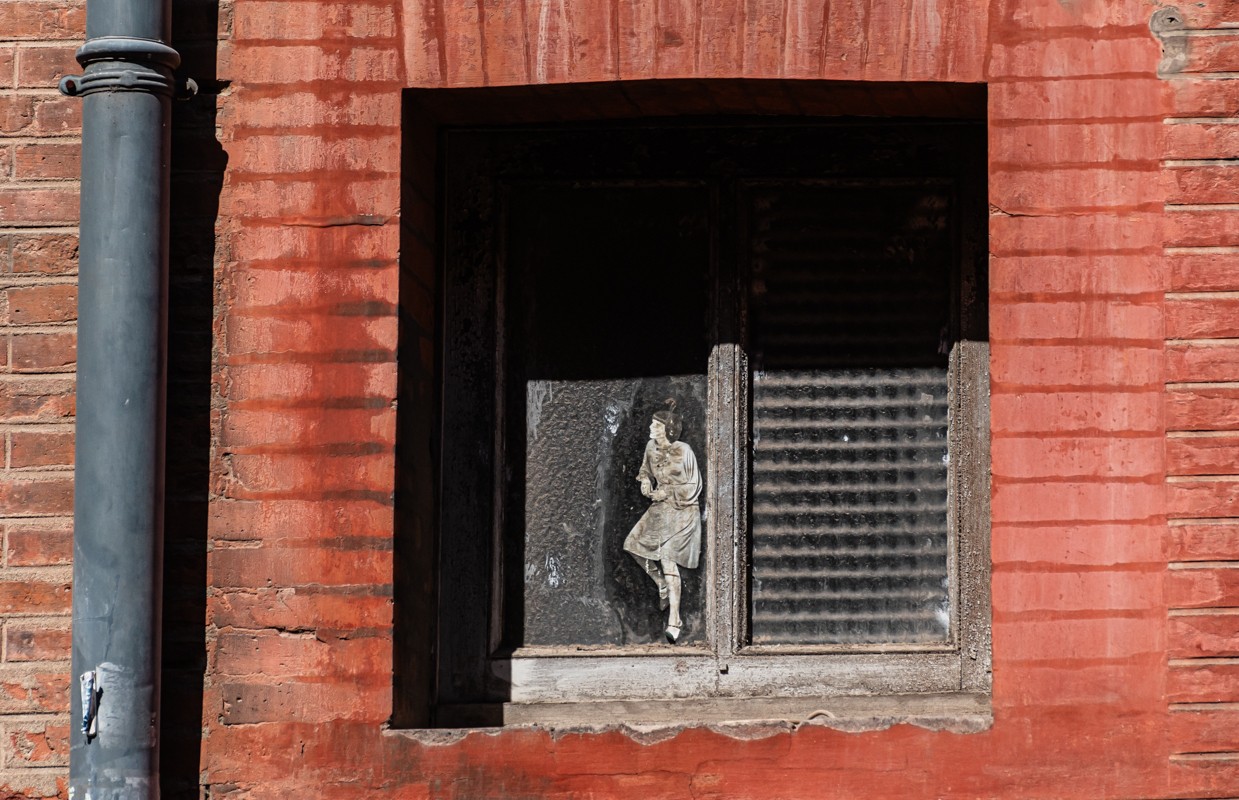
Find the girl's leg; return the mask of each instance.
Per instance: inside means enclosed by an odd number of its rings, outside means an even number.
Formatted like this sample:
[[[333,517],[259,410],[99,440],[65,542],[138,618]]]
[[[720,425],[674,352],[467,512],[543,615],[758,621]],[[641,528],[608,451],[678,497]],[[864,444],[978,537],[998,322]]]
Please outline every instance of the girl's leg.
[[[635,554],[631,554],[641,567],[657,585],[661,602],[668,597],[668,586],[658,562]]]
[[[680,614],[681,591],[682,583],[678,566],[675,562],[664,558],[661,562],[661,568],[666,585],[669,604],[668,627],[668,638],[674,641],[678,636],[683,624]]]

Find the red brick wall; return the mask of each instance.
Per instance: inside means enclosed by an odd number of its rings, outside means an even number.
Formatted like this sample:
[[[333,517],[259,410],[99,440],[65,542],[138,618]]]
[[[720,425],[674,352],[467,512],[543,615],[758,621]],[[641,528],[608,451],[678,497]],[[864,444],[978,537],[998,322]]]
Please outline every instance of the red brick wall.
[[[1163,176],[1167,188],[1166,247],[1166,395],[1169,545],[1166,591],[1169,608],[1167,689],[1170,708],[1171,781],[1184,792],[1209,796],[1235,792],[1239,779],[1239,579],[1239,424],[1239,331],[1234,313],[1239,284],[1239,173],[1234,160],[1239,148],[1239,93],[1230,77],[1239,70],[1239,36],[1231,29],[1239,16],[1239,4],[1232,1],[1185,6],[1162,34],[1168,56],[1162,64],[1174,98],[1165,129]]]
[[[78,103],[57,96],[54,85],[64,71],[75,66],[72,55],[85,27],[82,3],[12,0],[0,4],[0,442],[0,529],[5,539],[0,571],[0,621],[4,639],[0,655],[0,796],[47,797],[62,792],[68,756],[67,695],[68,680],[76,293],[77,184],[80,119]]]
[[[1230,38],[1195,36],[1177,74],[1158,77],[1159,43],[1149,32],[1150,5],[1110,0],[874,0],[713,2],[236,0],[225,4],[198,1],[181,6],[192,17],[191,72],[210,88],[181,118],[174,214],[173,349],[170,440],[186,467],[170,485],[168,657],[177,670],[164,714],[180,781],[198,776],[213,797],[680,797],[1225,797],[1239,785],[1233,712],[1236,600],[1233,480],[1234,412],[1233,225],[1232,126],[1199,119],[1239,117]],[[425,206],[400,207],[402,173],[432,164],[415,135],[402,142],[401,88],[658,78],[733,77],[988,81],[990,90],[993,479],[994,728],[962,736],[903,727],[859,735],[816,728],[745,742],[700,729],[651,745],[625,738],[506,731],[428,747],[381,731],[392,712],[392,559],[397,313],[404,280],[406,353],[426,312],[407,290],[419,250],[434,245]],[[0,273],[7,303],[0,310],[8,347],[0,369],[6,604],[0,781],[32,796],[53,792],[63,764],[68,473],[58,442],[71,415],[72,190],[61,144],[74,145],[76,103],[55,98],[40,39],[80,37],[80,11],[47,1],[0,4],[0,56]],[[1234,2],[1207,0],[1188,15],[1189,28],[1220,28],[1239,19]]]

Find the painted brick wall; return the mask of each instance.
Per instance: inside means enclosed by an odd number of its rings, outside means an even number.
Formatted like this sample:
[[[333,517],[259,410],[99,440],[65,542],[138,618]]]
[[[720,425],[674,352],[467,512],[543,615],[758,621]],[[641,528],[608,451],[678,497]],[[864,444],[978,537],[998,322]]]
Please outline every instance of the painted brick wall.
[[[754,797],[889,796],[1172,797],[1166,683],[1163,187],[1160,160],[1168,88],[1156,75],[1160,47],[1147,28],[1153,5],[1091,1],[805,2],[405,2],[402,6],[238,0],[221,76],[234,82],[221,108],[221,140],[230,157],[222,200],[222,285],[246,290],[224,298],[217,340],[220,395],[211,517],[210,667],[202,767],[214,797],[291,797],[314,785],[336,796],[452,797]],[[730,77],[988,81],[990,85],[994,503],[994,728],[967,737],[906,728],[856,735],[816,728],[745,742],[700,729],[657,743],[639,743],[622,735],[553,737],[540,730],[477,734],[433,747],[379,731],[390,714],[390,465],[394,276],[399,87],[473,86],[653,78]],[[409,272],[431,240],[427,219],[412,190],[404,241]],[[434,162],[411,134],[404,157],[409,170]],[[406,295],[406,326],[426,322],[427,308]],[[336,298],[363,302],[368,314],[342,315]],[[670,106],[653,98],[645,110],[665,114]]]
[[[10,0],[0,4],[0,436],[4,447],[0,472],[0,527],[5,539],[0,571],[0,626],[4,632],[0,662],[0,795],[47,798],[62,791],[68,755],[67,698],[68,681],[76,288],[77,185],[80,117],[77,103],[58,97],[54,85],[63,72],[76,66],[71,56],[85,28],[82,3],[38,0]]]

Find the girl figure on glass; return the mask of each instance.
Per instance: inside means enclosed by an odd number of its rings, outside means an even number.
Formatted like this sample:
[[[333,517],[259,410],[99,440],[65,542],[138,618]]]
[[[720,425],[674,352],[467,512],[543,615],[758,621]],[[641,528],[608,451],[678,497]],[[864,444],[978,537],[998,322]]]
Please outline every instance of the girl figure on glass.
[[[675,400],[667,400],[668,408],[653,415],[643,461],[637,476],[642,494],[653,502],[628,535],[623,546],[637,561],[658,587],[660,609],[669,609],[665,634],[669,643],[676,643],[684,625],[680,615],[681,585],[680,568],[697,569],[701,549],[702,523],[698,500],[702,485],[694,452],[689,445],[679,440],[683,424],[682,417],[675,412]]]

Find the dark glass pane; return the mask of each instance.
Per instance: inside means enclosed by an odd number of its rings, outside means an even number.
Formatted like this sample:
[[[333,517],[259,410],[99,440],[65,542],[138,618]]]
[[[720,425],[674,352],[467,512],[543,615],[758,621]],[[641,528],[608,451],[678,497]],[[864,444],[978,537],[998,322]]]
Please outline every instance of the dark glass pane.
[[[751,237],[750,300],[752,376],[751,639],[758,644],[908,643],[945,640],[949,632],[948,541],[948,405],[947,344],[950,340],[951,278],[950,196],[934,185],[859,183],[853,184],[760,186],[748,192]]]

